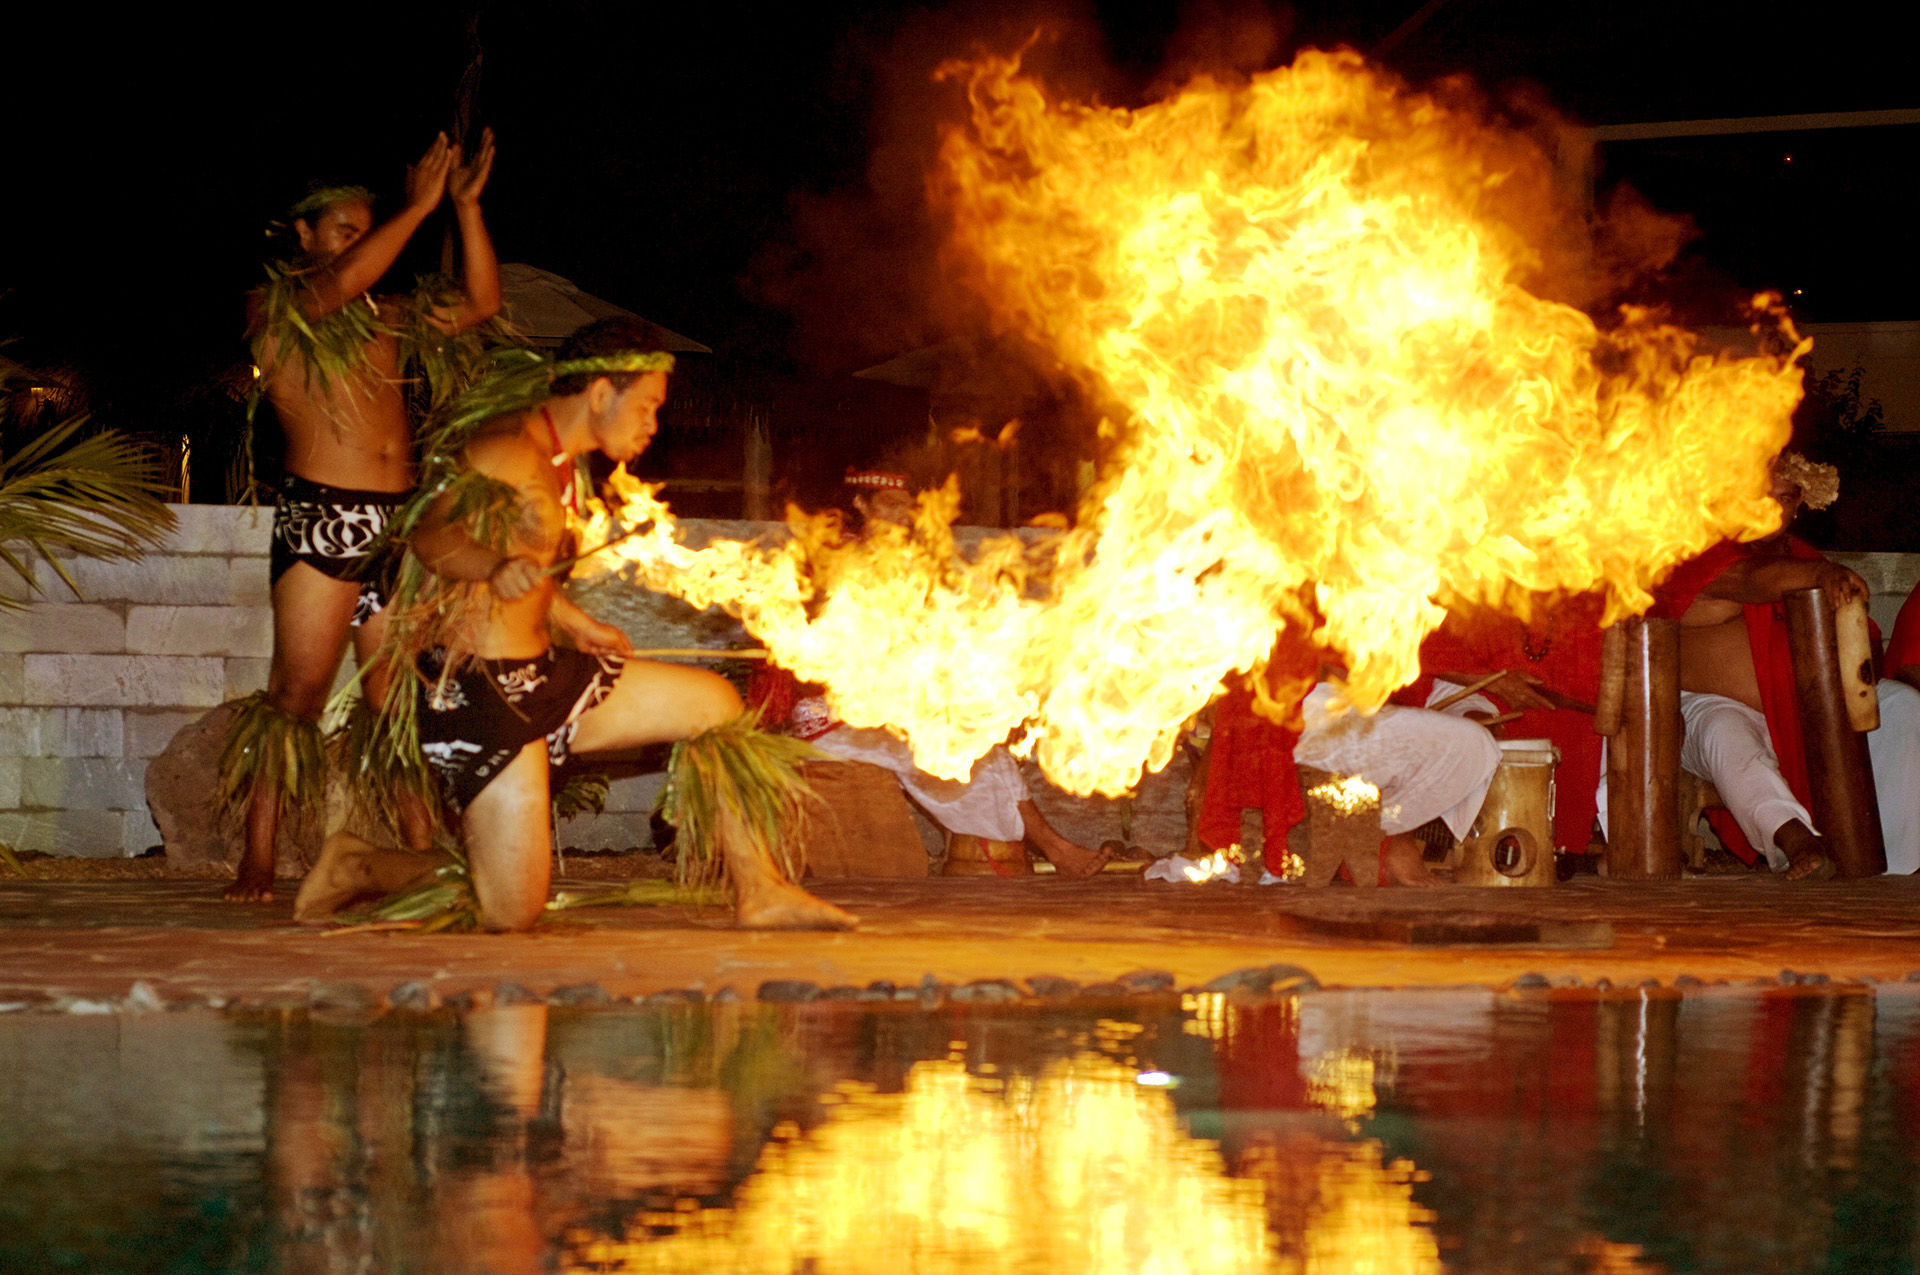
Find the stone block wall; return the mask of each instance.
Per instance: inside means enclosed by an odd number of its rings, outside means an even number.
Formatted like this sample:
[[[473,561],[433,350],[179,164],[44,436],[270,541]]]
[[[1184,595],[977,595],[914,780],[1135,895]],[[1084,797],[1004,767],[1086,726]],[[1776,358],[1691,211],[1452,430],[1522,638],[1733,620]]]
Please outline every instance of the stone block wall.
[[[272,645],[266,552],[272,511],[259,507],[173,506],[179,526],[153,554],[132,562],[68,561],[78,598],[45,562],[37,565],[40,594],[25,610],[0,612],[0,840],[17,849],[87,857],[137,856],[160,841],[144,800],[144,769],[182,727],[220,703],[264,687]],[[1184,841],[1184,762],[1177,753],[1173,767],[1148,781],[1132,803],[1070,799],[1047,786],[1030,765],[1025,767],[1040,809],[1068,836],[1093,845],[1124,830],[1158,854],[1177,850]],[[745,641],[745,634],[727,617],[603,579],[580,590],[582,605],[626,629],[637,645],[722,647]],[[649,845],[648,817],[662,780],[657,773],[615,781],[605,814],[574,819],[562,828],[562,847],[592,851]],[[1863,575],[1874,590],[1873,614],[1885,629],[1920,576],[1920,554],[1835,554]],[[686,522],[682,527],[692,543],[713,535],[750,536],[770,530],[763,524]],[[21,600],[31,596],[10,572],[0,571],[0,593]]]
[[[178,526],[156,552],[136,561],[66,560],[78,597],[46,562],[36,564],[37,599],[24,610],[0,613],[0,839],[17,849],[89,857],[135,856],[160,842],[143,797],[145,767],[182,727],[222,701],[263,687],[272,646],[266,572],[268,510],[212,506],[173,506]],[[0,573],[0,590],[15,599],[30,596],[12,573]]]
[[[177,527],[156,550],[138,561],[63,560],[79,591],[77,598],[47,562],[36,563],[36,595],[9,571],[0,570],[0,594],[31,603],[25,610],[0,612],[0,841],[18,850],[87,857],[135,856],[161,842],[143,796],[146,766],[182,728],[218,704],[264,688],[273,644],[267,558],[270,508],[176,504]],[[660,780],[649,776],[615,782],[606,814],[573,820],[562,830],[567,849],[627,848],[648,843],[647,817]]]

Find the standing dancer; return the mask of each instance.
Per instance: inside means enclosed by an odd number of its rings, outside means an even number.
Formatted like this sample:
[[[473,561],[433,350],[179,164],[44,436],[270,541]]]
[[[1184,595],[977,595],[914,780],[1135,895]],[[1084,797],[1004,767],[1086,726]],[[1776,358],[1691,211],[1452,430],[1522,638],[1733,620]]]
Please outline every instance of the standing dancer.
[[[249,296],[249,336],[264,395],[273,404],[285,434],[284,472],[275,509],[270,568],[274,622],[273,654],[267,690],[242,704],[222,760],[222,799],[245,810],[246,845],[228,900],[271,900],[277,832],[285,812],[317,809],[324,795],[324,754],[318,722],[350,634],[358,661],[366,667],[382,637],[379,548],[389,516],[413,488],[413,440],[403,393],[403,351],[426,350],[442,336],[471,330],[495,315],[500,304],[497,262],[478,204],[495,156],[490,130],[469,161],[441,133],[407,174],[405,207],[376,226],[369,192],[358,187],[317,190],[292,211],[300,257],[268,267],[269,282]],[[444,195],[452,201],[463,241],[464,284],[455,293],[431,301],[372,296],[370,292]],[[405,801],[408,842],[423,845],[429,835],[425,808]],[[386,672],[370,667],[365,692],[376,700],[385,694]]]

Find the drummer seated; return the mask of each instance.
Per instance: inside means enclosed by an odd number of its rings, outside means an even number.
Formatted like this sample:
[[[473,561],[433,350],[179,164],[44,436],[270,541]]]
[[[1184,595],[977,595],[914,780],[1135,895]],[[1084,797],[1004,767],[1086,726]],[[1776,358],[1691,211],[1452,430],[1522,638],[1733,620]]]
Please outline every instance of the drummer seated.
[[[969,780],[942,780],[919,769],[906,742],[885,729],[855,728],[837,720],[828,706],[824,688],[799,682],[789,671],[768,664],[755,672],[747,693],[748,706],[760,709],[762,726],[806,740],[829,758],[871,764],[893,772],[907,796],[947,833],[1010,843],[1030,842],[1063,876],[1086,877],[1100,872],[1112,854],[1109,849],[1090,850],[1067,839],[1048,823],[1034,802],[1016,762],[1004,747],[995,748],[976,762]]]

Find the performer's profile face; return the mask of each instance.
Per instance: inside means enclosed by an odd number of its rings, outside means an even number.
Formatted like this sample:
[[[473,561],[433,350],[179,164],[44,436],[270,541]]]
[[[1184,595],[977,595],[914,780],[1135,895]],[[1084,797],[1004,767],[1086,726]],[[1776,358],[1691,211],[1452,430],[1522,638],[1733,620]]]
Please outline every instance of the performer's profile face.
[[[372,209],[365,201],[347,200],[329,206],[311,220],[297,218],[294,223],[303,253],[324,262],[335,259],[369,230],[373,223]]]
[[[883,487],[854,496],[853,504],[866,520],[892,523],[903,526],[911,525],[916,506],[913,494],[899,488]]]
[[[1772,482],[1770,494],[1782,510],[1782,530],[1786,529],[1794,520],[1801,508],[1804,497],[1803,491],[1800,485],[1790,480],[1775,476]]]
[[[607,411],[608,423],[601,436],[601,450],[615,461],[629,460],[643,452],[658,431],[657,414],[666,397],[668,377],[664,370],[643,373],[614,396]]]

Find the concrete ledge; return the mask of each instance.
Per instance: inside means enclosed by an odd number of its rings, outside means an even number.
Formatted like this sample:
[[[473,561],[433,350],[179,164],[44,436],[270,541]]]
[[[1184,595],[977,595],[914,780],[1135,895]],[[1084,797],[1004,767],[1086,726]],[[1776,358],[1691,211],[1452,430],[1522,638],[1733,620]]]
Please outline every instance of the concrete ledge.
[[[245,656],[266,658],[271,656],[273,631],[271,606],[158,606],[136,605],[129,608],[125,622],[125,650],[136,654]]]
[[[132,561],[72,560],[65,564],[79,591],[79,601],[95,603],[109,601],[187,605],[226,605],[231,599],[231,569],[228,558],[154,555]],[[73,594],[48,564],[42,563],[35,575],[45,597],[52,601],[72,600]]]
[[[122,812],[122,829],[121,848],[123,856],[131,858],[136,857],[162,845],[162,837],[154,821],[143,806]]]
[[[559,843],[563,850],[602,852],[607,851],[624,851],[651,846],[650,826],[645,816],[627,812],[582,815],[562,822],[559,828]]]
[[[608,813],[631,812],[644,816],[651,813],[665,784],[665,773],[653,773],[614,780],[609,786],[609,793],[605,809]]]
[[[268,553],[273,511],[271,506],[173,505],[168,506],[176,518],[176,527],[161,545],[161,552],[198,555],[264,555]]]
[[[27,809],[60,810],[143,810],[145,803],[144,789],[145,759],[109,758],[43,758],[21,758],[20,807]]]
[[[82,858],[110,858],[125,857],[125,812],[108,810],[84,810],[80,811],[20,811],[0,813],[0,840],[15,850]]]
[[[124,718],[124,756],[144,762],[162,753],[179,731],[202,716],[201,711],[163,710],[128,711]]]
[[[72,653],[117,652],[125,650],[127,624],[120,611],[106,605],[47,601],[36,604],[19,611],[0,612],[0,652],[41,652],[56,651]]]
[[[77,757],[123,755],[124,729],[122,713],[118,709],[44,708],[0,708],[0,738],[10,741],[12,752],[23,757],[54,756]]]
[[[222,662],[218,657],[28,654],[25,658],[25,692],[22,700],[29,705],[210,707],[223,701],[227,681]]]
[[[271,591],[269,561],[263,556],[256,558],[235,558],[229,562],[227,600],[231,605],[271,607]]]

